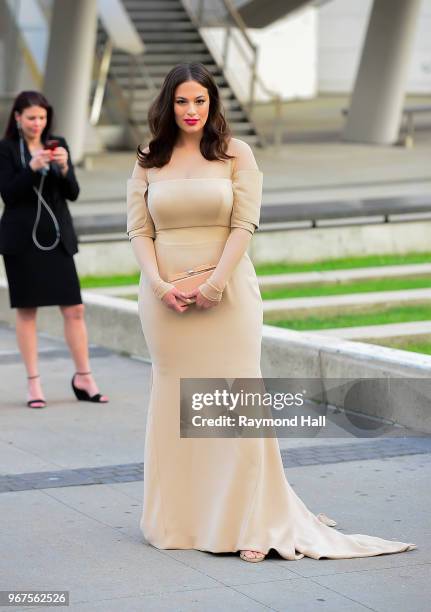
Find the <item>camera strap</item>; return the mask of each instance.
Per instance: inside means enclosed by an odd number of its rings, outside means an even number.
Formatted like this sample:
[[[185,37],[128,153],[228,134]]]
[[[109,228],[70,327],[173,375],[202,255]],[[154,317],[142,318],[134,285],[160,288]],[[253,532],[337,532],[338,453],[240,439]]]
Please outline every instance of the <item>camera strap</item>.
[[[33,189],[37,195],[38,199],[36,217],[32,232],[32,238],[35,245],[41,250],[47,251],[52,250],[57,246],[60,240],[60,230],[58,222],[52,210],[43,197],[42,192],[46,175],[42,174],[39,187],[33,186]],[[37,238],[37,230],[40,220],[42,210],[42,206],[44,206],[46,210],[50,215],[54,225],[56,233],[56,237],[53,243],[47,247],[40,244]]]
[[[54,213],[43,197],[42,193],[47,172],[47,170],[41,173],[41,177],[39,187],[33,186],[33,189],[37,196],[37,211],[35,220],[32,231],[32,239],[36,247],[44,251],[49,251],[55,249],[60,240],[60,229],[57,218],[56,218]],[[53,222],[56,233],[56,237],[54,241],[51,245],[47,246],[40,244],[37,238],[37,229],[39,224],[42,211],[42,207],[43,205],[51,218]],[[24,169],[26,167],[24,148],[24,141],[22,136],[20,134],[20,149],[21,163]]]

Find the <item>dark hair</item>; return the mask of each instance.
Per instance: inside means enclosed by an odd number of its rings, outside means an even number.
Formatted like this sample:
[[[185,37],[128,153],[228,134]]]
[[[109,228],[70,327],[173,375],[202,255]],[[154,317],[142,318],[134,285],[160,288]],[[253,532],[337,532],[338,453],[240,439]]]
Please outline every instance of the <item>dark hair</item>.
[[[174,108],[174,99],[176,88],[184,82],[191,81],[197,82],[208,90],[210,101],[208,118],[205,124],[200,144],[200,151],[207,160],[216,160],[231,159],[233,156],[227,154],[228,141],[231,133],[225,118],[217,85],[212,75],[202,63],[182,63],[173,67],[166,76],[158,95],[151,105],[148,112],[148,121],[152,137],[149,143],[149,152],[145,153],[140,145],[137,149],[138,164],[144,168],[161,167],[169,162],[178,134],[179,128],[175,121]]]
[[[50,133],[53,121],[53,111],[52,107],[44,96],[40,93],[36,91],[22,91],[14,100],[8,121],[4,136],[7,139],[14,139],[18,140],[19,134],[15,117],[15,112],[22,113],[27,108],[34,106],[38,106],[44,108],[47,112],[47,122],[41,136],[42,141],[45,141],[49,133]]]

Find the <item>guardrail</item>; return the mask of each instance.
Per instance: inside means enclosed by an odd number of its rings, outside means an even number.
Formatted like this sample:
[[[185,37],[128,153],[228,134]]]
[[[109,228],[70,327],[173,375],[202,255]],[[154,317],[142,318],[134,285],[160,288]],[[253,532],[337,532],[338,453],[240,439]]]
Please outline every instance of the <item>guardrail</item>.
[[[261,209],[260,224],[260,231],[276,231],[280,229],[293,230],[298,228],[298,223],[301,228],[314,228],[375,223],[399,223],[405,221],[421,221],[425,219],[431,219],[431,197],[427,196],[408,196],[410,197],[370,199],[278,205],[265,204]],[[80,239],[85,241],[88,235],[124,234],[125,239],[125,212],[110,214],[78,215],[74,216],[74,223]]]
[[[415,105],[407,106],[402,109],[402,115],[405,119],[404,126],[400,125],[400,130],[399,143],[407,147],[412,147],[414,143],[415,124],[414,120],[416,115],[431,114],[431,105],[425,104],[427,105]],[[347,117],[349,109],[344,107],[341,111],[343,115]],[[403,130],[405,132],[404,137],[402,134]]]

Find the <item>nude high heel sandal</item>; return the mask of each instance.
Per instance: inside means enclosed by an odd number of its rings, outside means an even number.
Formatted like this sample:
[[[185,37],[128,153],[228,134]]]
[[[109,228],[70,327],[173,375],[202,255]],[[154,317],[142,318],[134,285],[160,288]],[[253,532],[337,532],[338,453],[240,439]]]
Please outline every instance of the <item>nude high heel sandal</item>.
[[[259,551],[249,550],[242,550],[244,551],[240,551],[240,558],[245,561],[254,563],[256,562],[260,562],[264,560],[266,556],[264,553],[260,553]],[[250,557],[245,554],[249,552],[257,553],[260,556],[254,557]]]

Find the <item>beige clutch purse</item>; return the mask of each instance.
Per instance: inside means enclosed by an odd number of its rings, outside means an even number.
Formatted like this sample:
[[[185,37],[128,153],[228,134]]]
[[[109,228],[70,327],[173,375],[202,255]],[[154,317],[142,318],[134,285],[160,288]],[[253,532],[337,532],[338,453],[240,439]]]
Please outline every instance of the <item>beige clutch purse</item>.
[[[209,278],[216,267],[216,265],[204,264],[204,265],[193,268],[176,274],[168,279],[168,282],[172,284],[181,291],[186,292],[192,291],[198,287]]]

